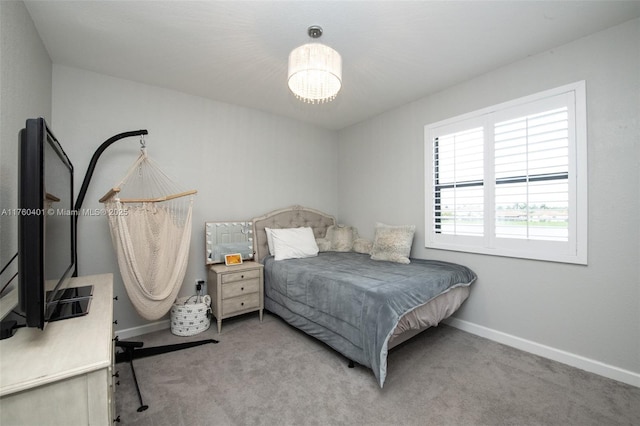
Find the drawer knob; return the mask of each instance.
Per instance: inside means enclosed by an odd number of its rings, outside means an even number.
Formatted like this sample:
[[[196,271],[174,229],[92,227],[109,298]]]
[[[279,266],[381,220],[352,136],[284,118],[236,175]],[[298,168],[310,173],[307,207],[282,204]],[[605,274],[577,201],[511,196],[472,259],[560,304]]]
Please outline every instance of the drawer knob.
[[[244,287],[241,287],[241,291],[244,291]]]
[[[241,306],[244,306],[244,302],[241,302]]]
[[[244,278],[244,275],[241,275],[241,278]]]

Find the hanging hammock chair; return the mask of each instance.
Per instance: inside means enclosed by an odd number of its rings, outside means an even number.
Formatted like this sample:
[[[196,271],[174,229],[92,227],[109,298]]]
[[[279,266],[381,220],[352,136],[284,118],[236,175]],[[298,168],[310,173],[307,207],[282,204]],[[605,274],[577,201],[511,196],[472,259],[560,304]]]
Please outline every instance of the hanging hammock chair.
[[[192,207],[195,190],[185,191],[162,171],[147,155],[143,144],[140,155],[120,183],[110,190],[99,201],[105,204],[113,244],[117,255],[118,264],[127,293],[132,303],[140,315],[147,320],[156,320],[164,316],[170,309],[182,285],[187,265],[192,225]]]

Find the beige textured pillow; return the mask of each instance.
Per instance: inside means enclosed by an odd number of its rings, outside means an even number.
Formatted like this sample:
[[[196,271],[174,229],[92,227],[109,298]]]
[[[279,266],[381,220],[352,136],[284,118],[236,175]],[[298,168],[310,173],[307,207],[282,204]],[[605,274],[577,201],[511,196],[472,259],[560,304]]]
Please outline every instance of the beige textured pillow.
[[[316,238],[316,243],[320,252],[332,251],[331,250],[331,242],[329,239],[325,238]]]
[[[333,226],[333,230],[331,234],[331,250],[338,252],[347,252],[352,250],[354,239],[357,238],[357,231],[353,227],[349,226],[341,225]]]
[[[326,251],[347,252],[352,250],[354,243],[358,237],[358,233],[357,229],[351,226],[341,225],[332,225],[327,228],[325,237],[317,239],[316,240],[320,251]]]
[[[375,235],[371,252],[371,259],[388,261],[406,264],[410,263],[409,257],[411,249],[413,237],[415,232],[415,225],[409,225],[393,226],[380,223],[376,223]]]
[[[317,237],[316,242],[319,248],[319,251],[322,252],[332,251],[331,242],[332,244],[332,237],[334,230],[335,227],[336,226],[332,225],[327,228],[326,233],[324,238],[318,238]]]
[[[353,249],[354,252],[365,254],[371,254],[371,252],[373,245],[372,241],[369,240],[364,238],[358,238],[354,240]]]

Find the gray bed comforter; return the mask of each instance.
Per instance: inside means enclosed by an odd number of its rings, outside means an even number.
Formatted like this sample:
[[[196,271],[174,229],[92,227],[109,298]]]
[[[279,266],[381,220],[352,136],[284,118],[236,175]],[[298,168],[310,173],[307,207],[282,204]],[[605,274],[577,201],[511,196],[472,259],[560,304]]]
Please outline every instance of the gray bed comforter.
[[[371,260],[368,255],[351,252],[322,252],[316,257],[275,261],[272,256],[265,258],[265,297],[284,307],[298,318],[304,318],[304,331],[324,341],[351,359],[371,368],[382,388],[386,375],[387,343],[401,316],[428,302],[435,297],[455,287],[470,285],[476,278],[475,273],[466,267],[451,263],[430,260],[412,259],[410,265]],[[333,344],[336,339],[347,340],[350,344]]]

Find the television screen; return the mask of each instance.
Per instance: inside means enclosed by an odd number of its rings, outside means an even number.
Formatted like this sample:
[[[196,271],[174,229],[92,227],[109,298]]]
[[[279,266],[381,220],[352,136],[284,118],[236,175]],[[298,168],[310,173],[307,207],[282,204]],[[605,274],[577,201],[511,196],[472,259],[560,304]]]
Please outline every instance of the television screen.
[[[75,247],[75,221],[73,207],[73,166],[56,138],[48,127],[43,118],[27,120],[25,129],[21,130],[20,139],[19,199],[19,303],[28,327],[44,328],[46,322],[55,319],[51,316],[60,311],[57,306],[74,269]]]

